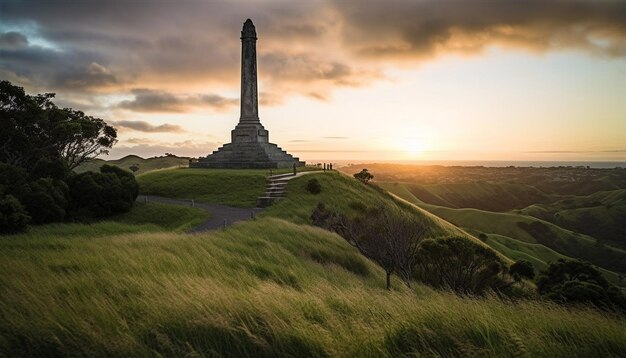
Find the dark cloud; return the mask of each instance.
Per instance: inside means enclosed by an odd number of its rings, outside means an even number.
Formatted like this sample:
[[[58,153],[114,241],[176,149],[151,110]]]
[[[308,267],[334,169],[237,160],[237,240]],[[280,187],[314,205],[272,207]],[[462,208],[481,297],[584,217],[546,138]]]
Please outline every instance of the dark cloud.
[[[54,87],[78,89],[93,89],[104,88],[120,84],[120,81],[105,67],[95,62],[93,62],[82,69],[76,69],[73,71],[66,71],[55,74],[52,84]]]
[[[144,89],[136,89],[131,92],[136,96],[133,100],[126,100],[119,103],[117,107],[138,112],[186,112],[196,107],[207,107],[218,110],[224,110],[236,105],[239,103],[237,99],[226,98],[216,94],[194,95],[175,95],[164,91]]]
[[[603,56],[626,56],[626,1],[482,0],[308,1],[304,2],[278,1],[260,3],[239,1],[167,1],[26,0],[2,2],[3,33],[0,37],[0,73],[5,77],[19,80],[20,84],[52,91],[128,93],[128,88],[152,88],[154,92],[138,94],[136,100],[123,103],[124,108],[141,111],[183,112],[193,105],[229,109],[235,101],[218,95],[177,95],[181,88],[206,88],[232,91],[239,86],[240,27],[247,16],[253,19],[258,29],[259,78],[265,91],[260,97],[262,105],[281,104],[287,96],[297,94],[326,101],[337,86],[363,86],[384,77],[382,68],[394,65],[394,61],[417,62],[451,52],[475,54],[491,46],[504,46],[539,51],[546,51],[572,48]]]
[[[151,133],[166,132],[176,133],[180,132],[184,132],[184,130],[181,126],[170,124],[164,124],[155,126],[145,121],[120,120],[122,121],[112,121],[111,124],[115,126],[136,131]]]
[[[419,59],[449,52],[474,53],[493,45],[519,47],[539,51],[567,48],[577,48],[596,54],[611,56],[626,56],[626,2],[533,0],[529,1],[503,0],[494,1],[478,0],[462,1],[404,1],[382,2],[372,1],[362,2],[334,1],[345,27],[344,43],[354,51],[364,56],[412,59]]]
[[[7,49],[19,49],[24,48],[28,46],[28,41],[27,37],[23,34],[15,31],[10,31],[12,32],[7,32],[0,34],[0,48]]]

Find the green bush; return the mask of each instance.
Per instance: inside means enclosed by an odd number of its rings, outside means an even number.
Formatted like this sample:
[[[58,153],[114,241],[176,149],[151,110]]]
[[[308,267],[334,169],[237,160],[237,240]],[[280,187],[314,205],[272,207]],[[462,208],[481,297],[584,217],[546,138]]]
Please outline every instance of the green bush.
[[[547,298],[560,303],[570,304],[581,303],[591,304],[602,309],[617,310],[626,311],[626,298],[618,288],[607,281],[600,271],[589,263],[579,260],[567,260],[559,259],[558,261],[551,263],[546,271],[542,272],[538,280],[537,285],[540,295]]]
[[[361,172],[354,174],[354,177],[358,180],[364,183],[367,183],[375,177],[366,169],[363,169]]]
[[[25,207],[31,217],[33,222],[38,224],[62,221],[65,219],[69,198],[69,190],[66,183],[61,180],[49,178],[41,178],[26,185],[24,192],[21,196],[20,200]]]
[[[321,191],[321,185],[318,180],[314,178],[315,179],[311,179],[307,182],[306,189],[309,193],[314,194],[319,194]]]
[[[506,285],[503,276],[506,266],[494,251],[463,237],[452,237],[443,239],[427,239],[421,243],[418,250],[417,275],[422,281],[434,287],[448,289],[464,294],[481,294],[490,289],[497,290]]]
[[[104,165],[101,169],[101,173],[89,172],[85,172],[77,175],[71,178],[70,182],[72,202],[72,210],[73,216],[77,218],[96,217],[102,217],[117,213],[126,212],[130,210],[138,193],[138,184],[132,174],[116,167]]]
[[[530,261],[524,260],[519,260],[510,266],[509,270],[509,274],[513,276],[517,282],[522,278],[533,279],[535,276],[535,270],[533,265]]]
[[[11,195],[5,195],[0,198],[0,233],[11,233],[20,232],[25,230],[30,218],[22,205],[17,198]]]

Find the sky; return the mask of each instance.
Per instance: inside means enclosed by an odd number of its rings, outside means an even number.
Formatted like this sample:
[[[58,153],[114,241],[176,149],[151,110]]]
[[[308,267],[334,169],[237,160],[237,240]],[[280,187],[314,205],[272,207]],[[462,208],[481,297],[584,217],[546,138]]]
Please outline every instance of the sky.
[[[80,109],[117,127],[119,140],[106,160],[134,154],[146,157],[167,153],[203,157],[230,140],[230,132],[239,120],[241,26],[248,17],[254,21],[258,37],[259,116],[273,143],[304,160],[348,160],[371,161],[412,160],[483,160],[626,161],[626,1],[483,0],[341,1],[298,1],[106,0],[24,1],[0,0],[0,79],[6,79],[32,93],[55,92],[57,105]]]

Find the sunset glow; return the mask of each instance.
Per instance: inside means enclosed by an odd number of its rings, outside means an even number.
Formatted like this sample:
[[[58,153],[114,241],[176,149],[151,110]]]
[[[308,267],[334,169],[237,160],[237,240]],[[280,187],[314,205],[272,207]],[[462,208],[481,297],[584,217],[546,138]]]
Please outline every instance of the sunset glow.
[[[125,2],[53,1],[2,2],[0,32],[0,76],[33,93],[56,92],[59,103],[105,119],[119,129],[119,143],[111,150],[110,159],[132,154],[151,156],[166,153],[203,157],[228,140],[239,114],[239,31],[245,18],[253,18],[258,30],[259,114],[273,141],[304,160],[543,160],[626,161],[626,4],[622,2],[538,2],[533,6],[502,2],[467,1],[462,3],[441,1],[351,2],[215,2]]]

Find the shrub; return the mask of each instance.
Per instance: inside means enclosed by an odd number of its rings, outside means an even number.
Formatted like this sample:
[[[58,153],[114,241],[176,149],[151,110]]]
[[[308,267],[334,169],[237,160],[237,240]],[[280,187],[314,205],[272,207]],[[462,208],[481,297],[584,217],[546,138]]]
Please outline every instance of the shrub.
[[[49,178],[40,178],[28,184],[25,189],[21,197],[21,200],[32,219],[33,222],[37,224],[61,221],[65,219],[69,196],[68,198],[69,190],[66,183],[60,180]]]
[[[129,196],[128,198],[133,201],[136,199],[139,193],[139,186],[133,174],[116,166],[108,165],[103,165],[100,169],[101,173],[112,173],[116,175],[121,181],[123,185],[125,192]]]
[[[450,289],[463,294],[482,294],[488,289],[496,290],[505,285],[502,275],[505,270],[505,264],[494,251],[463,237],[453,237],[442,239],[428,239],[423,241],[418,249],[417,276],[424,282],[434,287]]]
[[[15,196],[18,196],[22,192],[27,181],[28,174],[23,168],[14,166],[0,162],[0,189],[3,189],[0,194],[5,193],[10,193]]]
[[[23,231],[25,230],[30,219],[30,218],[22,205],[17,198],[11,195],[5,195],[0,198],[0,233],[13,233]]]
[[[523,278],[531,279],[532,280],[535,276],[535,270],[533,265],[530,261],[524,260],[519,260],[510,266],[509,270],[509,274],[513,276],[516,281],[520,281],[522,277]]]
[[[309,193],[314,194],[319,194],[321,191],[321,185],[317,179],[316,178],[312,178],[314,179],[311,179],[307,182],[306,189]]]
[[[488,236],[484,233],[480,233],[479,235],[478,233],[478,238],[483,242],[485,242],[488,238]]]
[[[541,273],[537,283],[537,287],[540,295],[557,302],[566,304],[577,303],[587,303],[603,309],[613,309],[626,311],[626,299],[620,289],[608,282],[603,276],[600,271],[589,263],[579,260],[566,260],[561,259],[550,264],[547,270]]]
[[[138,185],[132,173],[123,170],[113,166],[104,165],[101,169],[101,173],[89,172],[82,173],[72,178],[70,186],[71,187],[72,207],[73,215],[78,218],[107,216],[115,213],[126,212],[130,210],[138,194]]]
[[[31,180],[35,180],[41,178],[51,178],[63,180],[67,178],[69,171],[65,162],[60,158],[43,158],[38,160],[29,174],[30,174]]]
[[[358,180],[362,182],[367,184],[368,182],[374,178],[374,177],[367,169],[363,169],[361,172],[354,174],[354,177]]]

